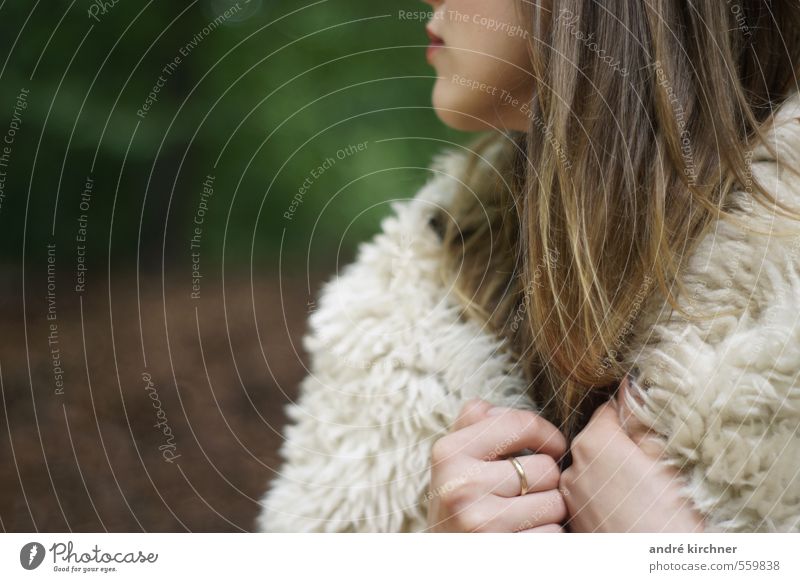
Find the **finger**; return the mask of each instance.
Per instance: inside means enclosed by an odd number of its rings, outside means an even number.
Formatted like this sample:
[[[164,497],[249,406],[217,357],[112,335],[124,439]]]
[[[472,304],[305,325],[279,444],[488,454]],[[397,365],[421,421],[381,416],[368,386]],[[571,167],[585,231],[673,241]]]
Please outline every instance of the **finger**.
[[[539,526],[532,528],[521,530],[516,533],[565,533],[563,527],[559,524],[548,524]]]
[[[567,518],[567,508],[561,493],[556,489],[510,498],[503,498],[490,495],[484,497],[473,505],[465,508],[460,516],[460,520],[468,531],[500,532],[516,532],[541,526],[559,523]]]
[[[622,431],[622,425],[619,417],[620,415],[617,403],[611,399],[598,406],[593,412],[584,429],[585,430],[591,427],[594,430],[602,427]]]
[[[617,394],[613,401],[618,411],[620,423],[624,430],[630,434],[638,432],[646,432],[650,429],[638,419],[633,410],[633,406],[639,406],[641,403],[638,397],[638,389],[634,389],[630,382],[629,378],[627,375],[620,384]]]
[[[616,406],[623,404],[622,395],[627,391],[630,385],[630,377],[626,374],[624,378],[620,382],[617,391],[613,400]]]
[[[611,455],[615,457],[625,451],[630,452],[638,449],[636,445],[621,428],[618,416],[618,412],[613,402],[609,401],[596,408],[586,426],[571,440],[570,447],[573,457],[573,461],[577,461],[579,457],[585,461],[592,462],[594,458],[601,454],[606,456]]]
[[[566,439],[558,429],[540,415],[532,411],[524,410],[510,410],[494,416],[490,416],[445,437],[453,440],[456,451],[464,453],[474,458],[489,460],[496,460],[502,456],[528,448],[535,452],[540,452],[558,459],[566,452]]]
[[[620,423],[618,410],[613,403],[609,401],[598,407],[584,429],[572,440],[571,447],[574,460],[580,455],[587,462],[594,462],[602,455],[603,463],[614,464],[630,463],[633,458],[644,458],[648,456],[658,456],[660,448],[658,444],[659,440],[656,434],[649,432],[636,434],[636,441],[624,431]],[[569,470],[562,472],[562,480]]]
[[[481,490],[488,491],[495,495],[508,498],[520,495],[521,491],[521,479],[510,459],[495,460],[484,464],[475,479],[479,483]],[[521,455],[516,457],[523,469],[528,487],[528,494],[557,488],[560,480],[560,471],[556,462],[551,456],[543,454],[535,454],[531,455]]]
[[[613,401],[609,401],[597,408],[589,422],[583,430],[590,437],[586,442],[590,440],[597,443],[604,442],[609,443],[614,442],[616,447],[625,446],[625,442],[638,447],[644,444],[650,451],[654,450],[650,438],[657,442],[659,438],[657,434],[640,423],[633,426],[632,433],[628,431],[620,419],[620,412],[618,406]]]
[[[658,457],[663,453],[664,447],[663,439],[654,431],[637,417],[633,411],[633,406],[637,406],[642,404],[640,389],[631,383],[627,376],[620,385],[615,401],[619,414],[620,423],[623,429],[633,441],[648,455]]]
[[[457,431],[478,421],[486,418],[486,414],[494,405],[482,399],[473,398],[466,401],[463,405],[456,419],[451,428],[451,431]]]

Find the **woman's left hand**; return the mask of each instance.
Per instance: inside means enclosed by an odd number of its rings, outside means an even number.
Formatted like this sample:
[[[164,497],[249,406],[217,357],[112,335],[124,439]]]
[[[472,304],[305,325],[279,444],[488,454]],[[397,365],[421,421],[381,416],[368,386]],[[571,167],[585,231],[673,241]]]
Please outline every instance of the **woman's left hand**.
[[[679,471],[659,461],[660,451],[658,444],[636,420],[624,404],[623,393],[628,389],[627,378],[621,384],[615,399],[603,404],[595,411],[587,425],[573,440],[571,445],[572,463],[561,475],[560,487],[570,514],[569,524],[573,532],[703,532],[703,518],[690,501],[680,497]],[[620,417],[624,418],[630,434],[623,427]]]

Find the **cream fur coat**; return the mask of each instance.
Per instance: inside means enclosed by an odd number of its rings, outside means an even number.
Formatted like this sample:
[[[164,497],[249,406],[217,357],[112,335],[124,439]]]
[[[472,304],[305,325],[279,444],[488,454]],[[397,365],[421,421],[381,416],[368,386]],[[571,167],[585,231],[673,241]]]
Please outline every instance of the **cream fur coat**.
[[[357,259],[324,285],[303,342],[312,362],[296,401],[285,406],[289,419],[280,451],[283,460],[263,497],[257,529],[274,532],[409,532],[425,529],[431,444],[449,429],[464,401],[475,396],[502,405],[536,410],[536,404],[524,395],[525,383],[495,338],[474,322],[459,319],[459,302],[434,274],[442,254],[438,236],[426,223],[433,207],[448,204],[464,158],[458,153],[440,155],[432,167],[433,176],[414,198],[392,204],[393,211],[374,238],[360,246]],[[770,232],[793,228],[792,236],[758,235],[720,220],[699,245],[683,277],[688,293],[678,299],[690,312],[715,315],[704,323],[690,323],[670,312],[669,305],[655,297],[642,305],[625,363],[637,374],[628,402],[639,420],[656,432],[664,448],[663,462],[679,467],[685,480],[684,493],[706,516],[709,531],[800,531],[800,229],[754,202],[744,189],[733,194],[746,220]],[[800,100],[793,98],[781,107],[771,134],[780,155],[776,161],[761,146],[752,151],[752,173],[783,200],[800,203],[800,180],[783,169],[785,161],[800,162]]]

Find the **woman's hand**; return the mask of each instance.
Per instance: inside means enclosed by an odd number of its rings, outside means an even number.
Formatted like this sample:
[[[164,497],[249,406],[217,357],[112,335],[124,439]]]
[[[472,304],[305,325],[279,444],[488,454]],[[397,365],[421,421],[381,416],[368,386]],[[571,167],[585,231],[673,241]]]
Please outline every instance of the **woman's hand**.
[[[431,488],[429,493],[428,532],[562,532],[561,522],[567,517],[566,506],[558,487],[560,474],[556,460],[566,452],[566,440],[556,427],[534,412],[504,408],[493,408],[487,401],[472,399],[465,403],[451,431],[434,443],[431,458]],[[522,451],[527,448],[540,453],[517,457],[527,476],[529,491],[520,497],[520,479],[513,464],[502,456]]]
[[[571,532],[703,532],[703,519],[690,502],[679,495],[680,483],[678,470],[659,461],[661,450],[659,443],[647,429],[637,422],[624,401],[624,394],[629,388],[627,378],[621,384],[616,399],[603,404],[595,411],[586,427],[574,438],[571,445],[572,465],[562,472],[560,485],[570,513]]]

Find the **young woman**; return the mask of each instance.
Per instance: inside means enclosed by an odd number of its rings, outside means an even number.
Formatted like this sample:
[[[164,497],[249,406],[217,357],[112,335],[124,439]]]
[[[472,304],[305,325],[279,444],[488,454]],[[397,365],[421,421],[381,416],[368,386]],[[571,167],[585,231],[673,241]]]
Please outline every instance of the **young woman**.
[[[799,531],[800,525],[800,104],[796,75],[800,58],[800,5],[794,0],[631,0],[609,3],[592,0],[431,0],[429,61],[437,71],[432,103],[442,122],[461,130],[486,132],[472,148],[454,148],[435,159],[430,180],[411,201],[395,203],[379,234],[360,247],[357,260],[324,286],[304,344],[313,359],[298,400],[288,406],[282,466],[266,492],[258,525],[263,531]]]

